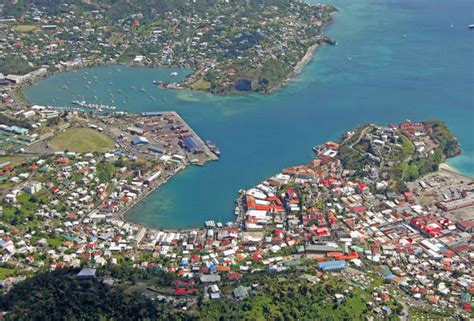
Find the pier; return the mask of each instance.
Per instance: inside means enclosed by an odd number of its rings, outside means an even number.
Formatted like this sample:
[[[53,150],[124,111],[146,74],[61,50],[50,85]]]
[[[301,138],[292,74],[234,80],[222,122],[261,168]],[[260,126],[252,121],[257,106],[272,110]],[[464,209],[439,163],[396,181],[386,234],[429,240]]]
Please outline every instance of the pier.
[[[201,138],[184,120],[177,112],[172,111],[171,113],[181,122],[198,142],[200,144],[201,144],[205,154],[210,161],[214,161],[219,159],[219,157],[213,152],[211,150],[205,143]]]

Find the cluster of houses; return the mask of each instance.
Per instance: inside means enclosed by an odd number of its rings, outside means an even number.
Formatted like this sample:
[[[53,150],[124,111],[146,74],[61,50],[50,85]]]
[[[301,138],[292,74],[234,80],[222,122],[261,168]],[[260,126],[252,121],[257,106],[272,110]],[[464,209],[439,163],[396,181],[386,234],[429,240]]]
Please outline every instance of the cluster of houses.
[[[56,71],[96,63],[123,62],[140,65],[179,66],[192,67],[196,69],[196,80],[212,69],[220,76],[214,79],[221,87],[233,86],[240,71],[235,69],[245,63],[250,68],[259,69],[271,59],[292,59],[287,63],[293,68],[305,54],[307,49],[314,41],[314,34],[321,34],[321,29],[330,19],[330,13],[335,9],[325,5],[310,5],[295,3],[282,7],[270,6],[256,10],[238,10],[238,4],[228,3],[216,6],[216,10],[190,9],[188,14],[178,10],[153,14],[153,24],[148,24],[150,18],[139,12],[122,19],[109,18],[107,8],[90,9],[75,5],[63,4],[62,12],[55,16],[43,8],[32,4],[20,19],[0,19],[0,58],[9,56],[22,58],[36,67],[45,66],[53,64]],[[8,75],[0,81],[0,85],[6,86],[27,80],[21,75]],[[27,31],[20,26],[29,26]],[[47,69],[41,68],[43,74]]]
[[[161,166],[146,170],[150,175],[143,177],[139,171],[133,171],[125,166],[119,168],[114,167],[112,177],[101,178],[101,164],[112,164],[119,156],[109,153],[99,155],[90,153],[80,154],[72,152],[65,153],[59,152],[52,156],[44,157],[28,165],[9,166],[2,168],[0,175],[5,178],[4,183],[14,184],[14,188],[5,194],[3,208],[3,220],[11,225],[11,230],[2,232],[15,237],[4,243],[2,261],[7,264],[14,264],[22,266],[41,265],[46,262],[52,267],[68,265],[79,266],[84,259],[89,260],[100,266],[112,260],[112,253],[133,249],[135,244],[139,244],[145,235],[145,229],[125,222],[114,214],[134,202],[162,173]],[[42,224],[36,229],[28,231],[27,235],[16,235],[23,229],[23,225],[31,221],[38,221]],[[30,254],[27,261],[14,256],[19,253]],[[12,223],[12,217],[22,215],[23,221]],[[21,213],[10,214],[12,209]],[[38,239],[39,234],[44,237]]]
[[[32,164],[2,167],[0,175],[15,186],[6,195],[3,203],[0,257],[2,263],[27,270],[50,269],[65,266],[100,266],[108,263],[120,264],[123,259],[132,260],[137,268],[154,268],[177,274],[178,280],[175,285],[175,296],[193,297],[202,286],[209,300],[222,298],[221,283],[239,281],[246,273],[283,273],[308,264],[323,275],[352,268],[363,272],[370,267],[388,282],[395,284],[414,300],[427,301],[439,306],[470,311],[474,280],[471,272],[473,218],[458,220],[447,217],[437,202],[426,205],[413,192],[397,193],[386,190],[389,183],[380,179],[370,186],[364,181],[351,178],[352,171],[344,168],[338,158],[340,144],[329,142],[317,148],[318,155],[310,164],[287,168],[250,189],[241,192],[236,210],[237,220],[225,225],[208,221],[205,228],[176,231],[155,230],[129,223],[120,218],[123,212],[142,198],[165,177],[169,177],[178,170],[177,163],[164,160],[145,169],[131,170],[134,159],[114,153],[59,153],[41,158]],[[245,299],[257,290],[236,284],[232,295],[237,299]],[[381,292],[373,300],[384,300]],[[469,198],[473,191],[465,191],[465,198]]]
[[[8,151],[12,151],[17,152],[22,150],[26,146],[33,142],[37,136],[37,134],[29,135],[29,129],[14,125],[8,126],[0,123],[0,153],[4,154]]]
[[[349,180],[348,171],[341,166],[340,161],[336,158],[338,145],[330,142],[318,147],[319,156],[308,165],[288,168],[243,193],[239,199],[240,205],[236,211],[243,228],[242,239],[261,243],[254,248],[273,271],[284,271],[288,268],[283,257],[264,258],[269,254],[277,256],[289,248],[296,247],[296,253],[314,258],[321,272],[343,270],[350,266],[362,269],[368,265],[375,266],[386,280],[395,284],[413,298],[433,302],[442,307],[471,309],[470,297],[474,289],[474,279],[470,271],[473,258],[472,232],[474,224],[474,216],[453,221],[445,215],[443,204],[452,204],[454,210],[459,202],[473,210],[471,199],[472,191],[464,191],[464,198],[456,201],[428,204],[423,203],[412,192],[398,193],[387,191],[388,182],[381,179],[371,188],[363,182]]]

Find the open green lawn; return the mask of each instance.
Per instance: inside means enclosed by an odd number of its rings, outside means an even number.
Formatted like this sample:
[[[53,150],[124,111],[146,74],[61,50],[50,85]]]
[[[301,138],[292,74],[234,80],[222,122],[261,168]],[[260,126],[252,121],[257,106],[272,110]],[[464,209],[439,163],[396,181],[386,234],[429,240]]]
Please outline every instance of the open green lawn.
[[[13,275],[14,275],[15,271],[15,270],[10,268],[0,267],[0,280],[4,280],[4,279]]]
[[[11,156],[7,155],[9,156],[0,156],[0,164],[6,163],[8,162],[7,166],[15,166],[22,163],[24,160],[25,162],[26,157],[20,156]]]
[[[207,81],[201,79],[195,82],[191,85],[191,88],[195,90],[206,90],[210,89],[211,85],[211,83]]]
[[[56,151],[62,151],[66,150],[76,152],[105,152],[113,149],[114,143],[112,139],[106,135],[90,128],[72,128],[58,134],[49,142],[51,148]]]
[[[454,320],[456,319],[448,314],[450,313],[438,313],[434,311],[427,311],[416,308],[410,308],[409,315],[409,320],[412,321],[443,321]]]

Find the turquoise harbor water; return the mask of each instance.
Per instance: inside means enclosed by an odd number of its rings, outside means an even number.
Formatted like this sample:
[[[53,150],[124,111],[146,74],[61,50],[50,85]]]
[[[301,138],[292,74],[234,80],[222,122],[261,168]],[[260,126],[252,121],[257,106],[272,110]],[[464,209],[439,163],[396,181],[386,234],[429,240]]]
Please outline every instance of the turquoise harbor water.
[[[466,175],[474,176],[474,30],[468,30],[466,25],[474,22],[474,0],[354,0],[350,1],[330,0],[340,10],[327,34],[338,42],[338,46],[322,48],[300,76],[283,89],[271,95],[236,95],[220,97],[197,92],[160,90],[151,83],[156,79],[169,79],[170,70],[137,69],[113,66],[55,75],[27,89],[27,96],[32,102],[40,104],[65,105],[78,96],[88,101],[110,102],[112,93],[120,109],[135,112],[155,110],[177,110],[202,138],[214,140],[221,147],[222,159],[202,167],[190,167],[129,212],[127,218],[134,222],[156,227],[173,228],[201,226],[204,220],[211,219],[224,221],[233,220],[234,203],[238,190],[248,188],[285,167],[308,162],[312,156],[311,147],[330,139],[337,139],[345,131],[363,123],[380,123],[399,122],[408,118],[414,120],[441,119],[447,122],[462,143],[463,155],[449,162]],[[93,81],[88,90],[84,77]]]

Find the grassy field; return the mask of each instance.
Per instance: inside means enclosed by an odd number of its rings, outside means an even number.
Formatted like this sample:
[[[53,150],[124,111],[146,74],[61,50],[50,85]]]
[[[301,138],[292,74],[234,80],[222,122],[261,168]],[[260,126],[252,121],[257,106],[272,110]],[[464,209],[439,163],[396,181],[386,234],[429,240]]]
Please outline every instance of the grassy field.
[[[211,86],[211,83],[207,81],[201,79],[195,82],[191,85],[191,88],[195,90],[209,90]]]
[[[49,142],[51,148],[56,151],[62,151],[66,150],[76,152],[104,152],[109,151],[113,148],[114,144],[113,140],[108,136],[90,128],[72,128],[58,134]]]
[[[449,313],[444,314],[435,312],[436,311],[427,311],[415,308],[410,308],[409,315],[409,320],[412,321],[445,321],[456,320],[455,318],[449,315]]]
[[[0,280],[3,280],[8,277],[14,275],[15,271],[16,270],[8,268],[2,267],[0,267]]]
[[[18,156],[0,156],[0,164],[2,164],[8,162],[8,166],[15,166],[22,163],[22,162],[26,160],[26,157]]]
[[[19,32],[30,32],[36,29],[37,27],[34,25],[18,25],[13,27],[14,29],[15,30]]]

